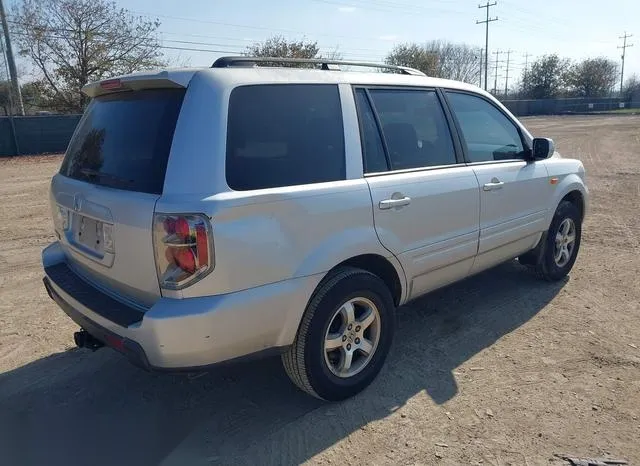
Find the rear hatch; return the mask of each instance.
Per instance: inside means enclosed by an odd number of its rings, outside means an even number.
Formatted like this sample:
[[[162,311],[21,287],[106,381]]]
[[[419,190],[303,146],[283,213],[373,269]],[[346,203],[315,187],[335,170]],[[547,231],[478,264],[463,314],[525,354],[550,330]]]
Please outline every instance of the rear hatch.
[[[127,86],[125,81],[108,81],[101,91],[92,90],[94,97],[78,126],[67,151],[59,173],[54,176],[51,187],[51,204],[57,232],[66,254],[68,264],[80,275],[107,293],[116,294],[121,300],[143,307],[149,307],[161,295],[156,273],[152,237],[152,227],[155,204],[162,193],[166,169],[176,125],[186,90],[184,86],[165,80],[149,80],[150,85],[145,88],[143,79],[135,79],[135,86]],[[170,87],[161,87],[162,82],[172,83]]]

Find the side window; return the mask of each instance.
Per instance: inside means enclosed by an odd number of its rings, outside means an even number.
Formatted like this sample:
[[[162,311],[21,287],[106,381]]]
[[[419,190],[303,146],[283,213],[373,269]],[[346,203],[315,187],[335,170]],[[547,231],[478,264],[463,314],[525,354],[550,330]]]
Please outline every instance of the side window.
[[[370,93],[376,111],[379,117],[393,170],[407,169],[432,166],[456,164],[455,152],[451,135],[442,108],[435,91],[395,89],[370,89]]]
[[[448,99],[457,118],[466,144],[469,158],[471,162],[479,162],[500,160],[525,159],[525,152],[520,134],[514,123],[494,106],[482,98],[463,93],[447,92]]]
[[[338,87],[334,85],[256,85],[236,87],[230,95],[227,132],[226,177],[229,187],[235,190],[247,190],[325,182],[345,179],[345,155],[343,122]]]
[[[361,129],[361,133],[364,168],[365,173],[385,172],[388,168],[381,137],[376,123],[374,115],[364,89],[356,89],[356,101],[359,118],[359,122]]]

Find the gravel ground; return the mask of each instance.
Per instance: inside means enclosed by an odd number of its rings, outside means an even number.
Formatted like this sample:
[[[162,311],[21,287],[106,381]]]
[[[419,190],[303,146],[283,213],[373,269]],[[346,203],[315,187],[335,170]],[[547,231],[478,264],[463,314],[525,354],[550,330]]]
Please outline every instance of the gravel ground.
[[[386,366],[376,382],[362,394],[341,404],[325,404],[301,394],[290,385],[277,359],[223,368],[196,376],[149,374],[134,368],[110,349],[92,353],[72,348],[73,323],[48,299],[41,282],[40,250],[54,238],[46,199],[48,182],[62,160],[58,155],[0,160],[0,464],[13,465],[278,464],[307,462],[322,464],[478,464],[507,465],[567,464],[553,455],[558,452],[588,457],[609,456],[640,465],[640,216],[640,117],[563,117],[526,119],[526,123],[536,135],[553,137],[561,153],[582,159],[586,166],[592,201],[579,258],[569,280],[555,284],[541,283],[514,261],[432,294],[400,309],[396,342]]]

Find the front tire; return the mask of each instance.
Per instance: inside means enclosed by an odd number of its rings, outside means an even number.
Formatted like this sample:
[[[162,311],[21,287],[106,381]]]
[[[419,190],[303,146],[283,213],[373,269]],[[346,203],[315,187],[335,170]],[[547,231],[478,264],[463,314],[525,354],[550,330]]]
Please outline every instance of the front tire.
[[[548,281],[557,281],[565,277],[571,270],[576,260],[581,241],[581,217],[578,208],[572,203],[568,201],[562,201],[556,211],[547,234],[541,255],[534,269],[538,276]]]
[[[283,365],[289,377],[300,389],[318,398],[331,401],[338,401],[351,397],[366,388],[376,377],[383,365],[390,348],[395,328],[395,306],[389,289],[379,277],[364,270],[349,267],[339,269],[326,278],[314,294],[307,307],[293,345],[282,356]]]

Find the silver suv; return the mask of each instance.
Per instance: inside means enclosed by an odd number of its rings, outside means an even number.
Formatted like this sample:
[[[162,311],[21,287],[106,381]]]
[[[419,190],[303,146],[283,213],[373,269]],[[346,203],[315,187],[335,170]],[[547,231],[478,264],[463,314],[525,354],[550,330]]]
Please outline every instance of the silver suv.
[[[426,293],[516,257],[546,280],[560,280],[570,271],[577,256],[588,198],[582,163],[558,156],[550,139],[534,138],[492,95],[465,83],[430,78],[415,70],[381,65],[385,72],[342,71],[332,62],[306,61],[302,70],[283,60],[227,57],[204,69],[129,75],[85,86],[84,92],[92,98],[51,184],[50,201],[58,240],[43,250],[44,282],[50,296],[83,329],[74,335],[78,346],[95,349],[106,344],[149,370],[200,370],[218,362],[280,353],[287,373],[298,387],[316,397],[336,401],[353,395],[371,383],[382,367],[393,338],[396,307]]]

